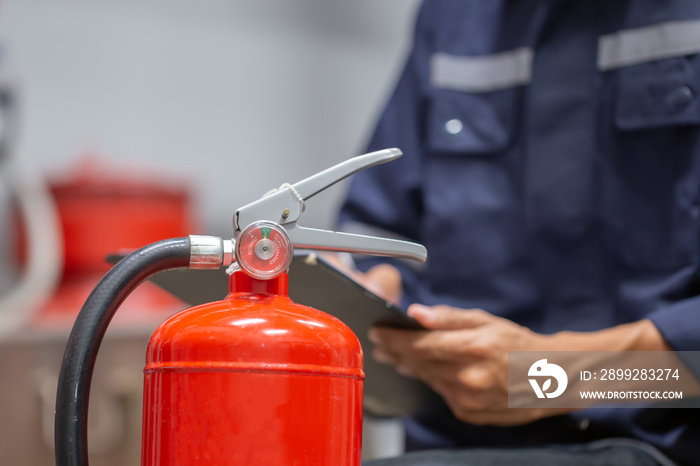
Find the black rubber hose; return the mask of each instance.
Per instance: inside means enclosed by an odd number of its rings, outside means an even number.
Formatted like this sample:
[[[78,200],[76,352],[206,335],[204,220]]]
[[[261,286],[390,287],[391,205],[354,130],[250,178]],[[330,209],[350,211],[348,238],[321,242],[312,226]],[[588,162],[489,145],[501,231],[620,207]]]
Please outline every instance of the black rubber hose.
[[[135,251],[123,259],[108,272],[88,297],[77,318],[71,332],[65,351],[59,376],[56,405],[55,426],[55,457],[57,466],[88,466],[87,429],[88,406],[91,380],[98,351],[108,326],[117,309],[126,298],[140,283],[157,272],[169,269],[188,267],[190,258],[190,238],[177,238],[157,242]]]

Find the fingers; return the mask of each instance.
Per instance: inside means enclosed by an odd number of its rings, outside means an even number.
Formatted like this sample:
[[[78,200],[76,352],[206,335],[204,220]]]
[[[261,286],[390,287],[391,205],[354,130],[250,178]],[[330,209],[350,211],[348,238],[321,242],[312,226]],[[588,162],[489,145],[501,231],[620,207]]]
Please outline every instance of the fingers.
[[[474,330],[502,319],[478,309],[468,310],[462,310],[446,306],[435,306],[431,307],[415,304],[409,307],[408,313],[430,331],[401,330],[381,327],[376,327],[370,330],[369,337],[370,341],[381,347],[384,351],[421,359],[452,359],[456,357],[468,356],[470,345],[474,338]]]
[[[487,324],[498,318],[482,310],[478,309],[464,310],[442,305],[430,307],[418,304],[413,304],[408,309],[408,314],[419,322],[420,324],[429,329],[451,330],[469,328],[476,328]]]
[[[402,360],[411,361],[458,361],[465,364],[481,359],[492,359],[496,362],[502,362],[504,353],[502,349],[503,342],[512,342],[515,330],[521,330],[521,328],[504,319],[492,315],[482,310],[461,310],[447,306],[432,306],[412,305],[409,309],[409,313],[426,326],[431,326],[430,330],[420,331],[376,327],[370,330],[369,339],[381,350],[383,358],[399,365]]]
[[[534,409],[522,409],[508,408],[507,357],[509,348],[535,348],[541,345],[539,337],[531,331],[512,322],[480,310],[462,310],[446,306],[432,306],[412,305],[408,312],[428,330],[421,331],[375,328],[370,331],[370,340],[376,344],[374,354],[377,361],[394,364],[399,372],[422,380],[443,397],[457,418],[473,424],[488,425],[518,425],[565,411]]]
[[[444,399],[455,413],[465,416],[476,416],[486,413],[507,409],[508,396],[506,386],[502,385],[489,369],[479,364],[468,366],[450,362],[419,364],[408,361],[405,365],[398,363],[395,370],[404,375],[422,380]]]
[[[403,292],[401,273],[394,266],[387,264],[380,264],[363,273],[356,269],[353,264],[343,260],[343,256],[339,254],[324,253],[322,255],[325,260],[338,269],[358,282],[377,295],[394,304],[398,305],[401,299]]]
[[[406,366],[399,363],[396,368],[402,374],[422,380],[444,399],[450,409],[457,418],[465,422],[476,425],[489,425],[508,426],[524,424],[543,417],[558,414],[567,410],[521,409],[508,408],[507,392],[504,386],[498,382],[487,368],[476,366],[464,366],[457,363],[438,363],[416,364],[408,361]]]
[[[400,273],[396,268],[388,264],[381,264],[371,268],[363,276],[362,282],[368,289],[386,300],[395,304],[399,303],[403,293],[402,280]]]
[[[398,368],[403,368],[407,375],[423,380],[440,394],[454,396],[460,394],[466,395],[464,405],[470,405],[471,401],[478,400],[482,402],[487,399],[489,406],[498,406],[504,399],[502,395],[507,393],[507,385],[503,385],[498,378],[485,364],[475,363],[466,365],[455,362],[448,362],[424,364],[416,364],[409,361],[404,364],[399,363]]]
[[[429,384],[445,401],[455,416],[462,421],[475,425],[513,426],[525,424],[541,418],[568,412],[572,409],[558,408],[508,408],[507,392],[499,393],[498,387],[491,389],[477,389],[465,387],[459,383],[452,383],[448,381],[435,381]]]
[[[427,331],[403,330],[381,327],[375,327],[370,330],[368,337],[380,350],[389,355],[395,360],[403,359],[417,361],[464,361],[470,358],[470,344],[474,336],[472,331]]]

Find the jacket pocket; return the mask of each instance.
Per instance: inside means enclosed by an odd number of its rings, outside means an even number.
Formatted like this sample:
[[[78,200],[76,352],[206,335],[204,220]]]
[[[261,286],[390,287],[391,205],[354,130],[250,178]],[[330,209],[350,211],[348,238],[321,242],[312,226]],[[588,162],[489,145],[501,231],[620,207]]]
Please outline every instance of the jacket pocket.
[[[429,151],[439,153],[486,155],[505,150],[512,141],[515,128],[515,112],[518,89],[506,89],[485,93],[474,93],[446,90],[438,90],[428,104],[428,114],[427,131]]]
[[[618,92],[615,111],[615,121],[618,128],[623,131],[630,131],[679,126],[680,125],[700,125],[700,75],[697,71],[700,64],[700,55],[694,55],[689,57],[679,57],[626,67],[618,70]]]
[[[435,282],[443,286],[458,286],[468,280],[473,284],[488,279],[489,274],[504,269],[512,259],[517,241],[513,233],[516,229],[514,212],[517,194],[511,177],[520,158],[514,155],[513,144],[518,107],[516,102],[523,88],[510,88],[484,93],[474,93],[446,90],[438,90],[429,101],[423,197],[424,206],[423,237],[428,239],[432,263],[441,265],[434,268]]]
[[[700,176],[698,164],[700,158],[700,55],[664,59],[621,68],[613,72],[616,80],[613,114],[614,124],[609,155],[602,163],[609,164],[609,169],[605,170],[603,190],[612,255],[625,265],[648,270],[670,270],[697,262],[698,240],[698,207]]]

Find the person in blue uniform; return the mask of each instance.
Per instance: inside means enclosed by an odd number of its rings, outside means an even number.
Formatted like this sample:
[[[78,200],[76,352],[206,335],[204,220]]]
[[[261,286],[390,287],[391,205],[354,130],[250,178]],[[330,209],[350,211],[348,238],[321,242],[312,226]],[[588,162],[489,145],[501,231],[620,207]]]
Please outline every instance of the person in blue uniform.
[[[374,279],[388,283],[410,314],[431,331],[415,332],[376,328],[370,333],[377,346],[374,357],[428,383],[446,402],[428,414],[406,421],[407,450],[424,450],[370,465],[457,464],[657,464],[699,464],[700,413],[693,409],[607,408],[560,410],[507,409],[507,352],[518,350],[700,350],[700,2],[680,0],[426,0],[418,12],[414,43],[407,65],[371,139],[370,150],[398,146],[404,153],[402,159],[356,174],[339,218],[343,230],[401,237],[424,244],[430,253],[425,267],[416,268],[398,261],[371,270],[383,260],[372,259],[357,265]]]

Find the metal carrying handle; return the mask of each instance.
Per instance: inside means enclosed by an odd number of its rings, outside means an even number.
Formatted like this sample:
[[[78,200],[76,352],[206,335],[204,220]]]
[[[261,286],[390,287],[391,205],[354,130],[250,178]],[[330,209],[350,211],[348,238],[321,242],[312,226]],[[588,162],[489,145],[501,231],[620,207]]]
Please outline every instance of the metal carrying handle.
[[[296,248],[320,250],[336,252],[347,252],[355,254],[362,254],[411,259],[423,263],[427,258],[427,250],[423,245],[406,241],[362,235],[294,226],[287,229],[288,234]]]

